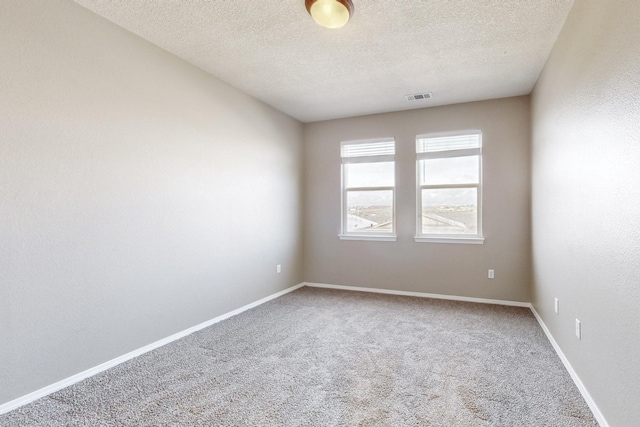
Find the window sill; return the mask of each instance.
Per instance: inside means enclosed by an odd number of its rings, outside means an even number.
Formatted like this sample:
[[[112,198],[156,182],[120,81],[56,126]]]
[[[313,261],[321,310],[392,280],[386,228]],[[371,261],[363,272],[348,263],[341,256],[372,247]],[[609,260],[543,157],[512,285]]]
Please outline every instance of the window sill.
[[[372,241],[397,241],[397,235],[363,235],[343,234],[339,234],[338,237],[342,240],[349,240]]]
[[[467,244],[484,244],[484,237],[434,237],[416,236],[414,238],[415,242],[422,243],[444,243]]]

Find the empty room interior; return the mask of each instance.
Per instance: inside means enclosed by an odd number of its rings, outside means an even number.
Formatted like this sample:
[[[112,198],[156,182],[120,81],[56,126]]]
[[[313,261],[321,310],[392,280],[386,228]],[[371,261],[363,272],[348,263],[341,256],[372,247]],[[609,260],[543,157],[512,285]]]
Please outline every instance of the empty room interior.
[[[636,0],[391,1],[335,0],[300,1],[0,0],[0,425],[96,425],[639,426],[640,420],[640,3]]]

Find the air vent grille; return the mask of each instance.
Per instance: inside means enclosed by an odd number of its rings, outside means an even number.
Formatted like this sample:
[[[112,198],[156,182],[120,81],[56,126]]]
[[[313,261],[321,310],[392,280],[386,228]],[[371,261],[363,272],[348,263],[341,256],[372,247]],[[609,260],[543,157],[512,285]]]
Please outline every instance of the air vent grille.
[[[418,100],[418,101],[422,100],[431,99],[433,96],[431,92],[426,92],[424,93],[419,93],[415,94],[407,95],[406,96],[407,101],[414,101]]]

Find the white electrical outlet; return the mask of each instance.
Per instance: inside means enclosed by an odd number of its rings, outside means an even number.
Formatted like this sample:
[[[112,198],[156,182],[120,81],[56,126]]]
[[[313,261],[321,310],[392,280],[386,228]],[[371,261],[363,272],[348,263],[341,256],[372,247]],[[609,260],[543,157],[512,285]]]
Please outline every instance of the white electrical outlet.
[[[495,277],[494,270],[495,269],[489,269],[488,272],[488,277],[489,279],[493,279]]]
[[[556,314],[559,314],[559,300],[560,299],[556,298],[554,300],[554,309]]]
[[[575,330],[576,336],[580,341],[581,339],[581,322],[577,319],[576,318],[575,325]]]
[[[279,273],[277,274],[281,273],[281,264],[278,264],[276,267],[276,273]]]

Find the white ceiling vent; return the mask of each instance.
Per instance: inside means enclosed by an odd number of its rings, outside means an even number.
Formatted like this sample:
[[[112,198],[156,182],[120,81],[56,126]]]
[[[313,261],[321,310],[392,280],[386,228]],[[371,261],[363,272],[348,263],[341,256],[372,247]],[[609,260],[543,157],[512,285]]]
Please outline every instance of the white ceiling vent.
[[[421,93],[408,95],[406,95],[407,102],[408,101],[431,99],[433,95],[429,92],[425,93]]]

